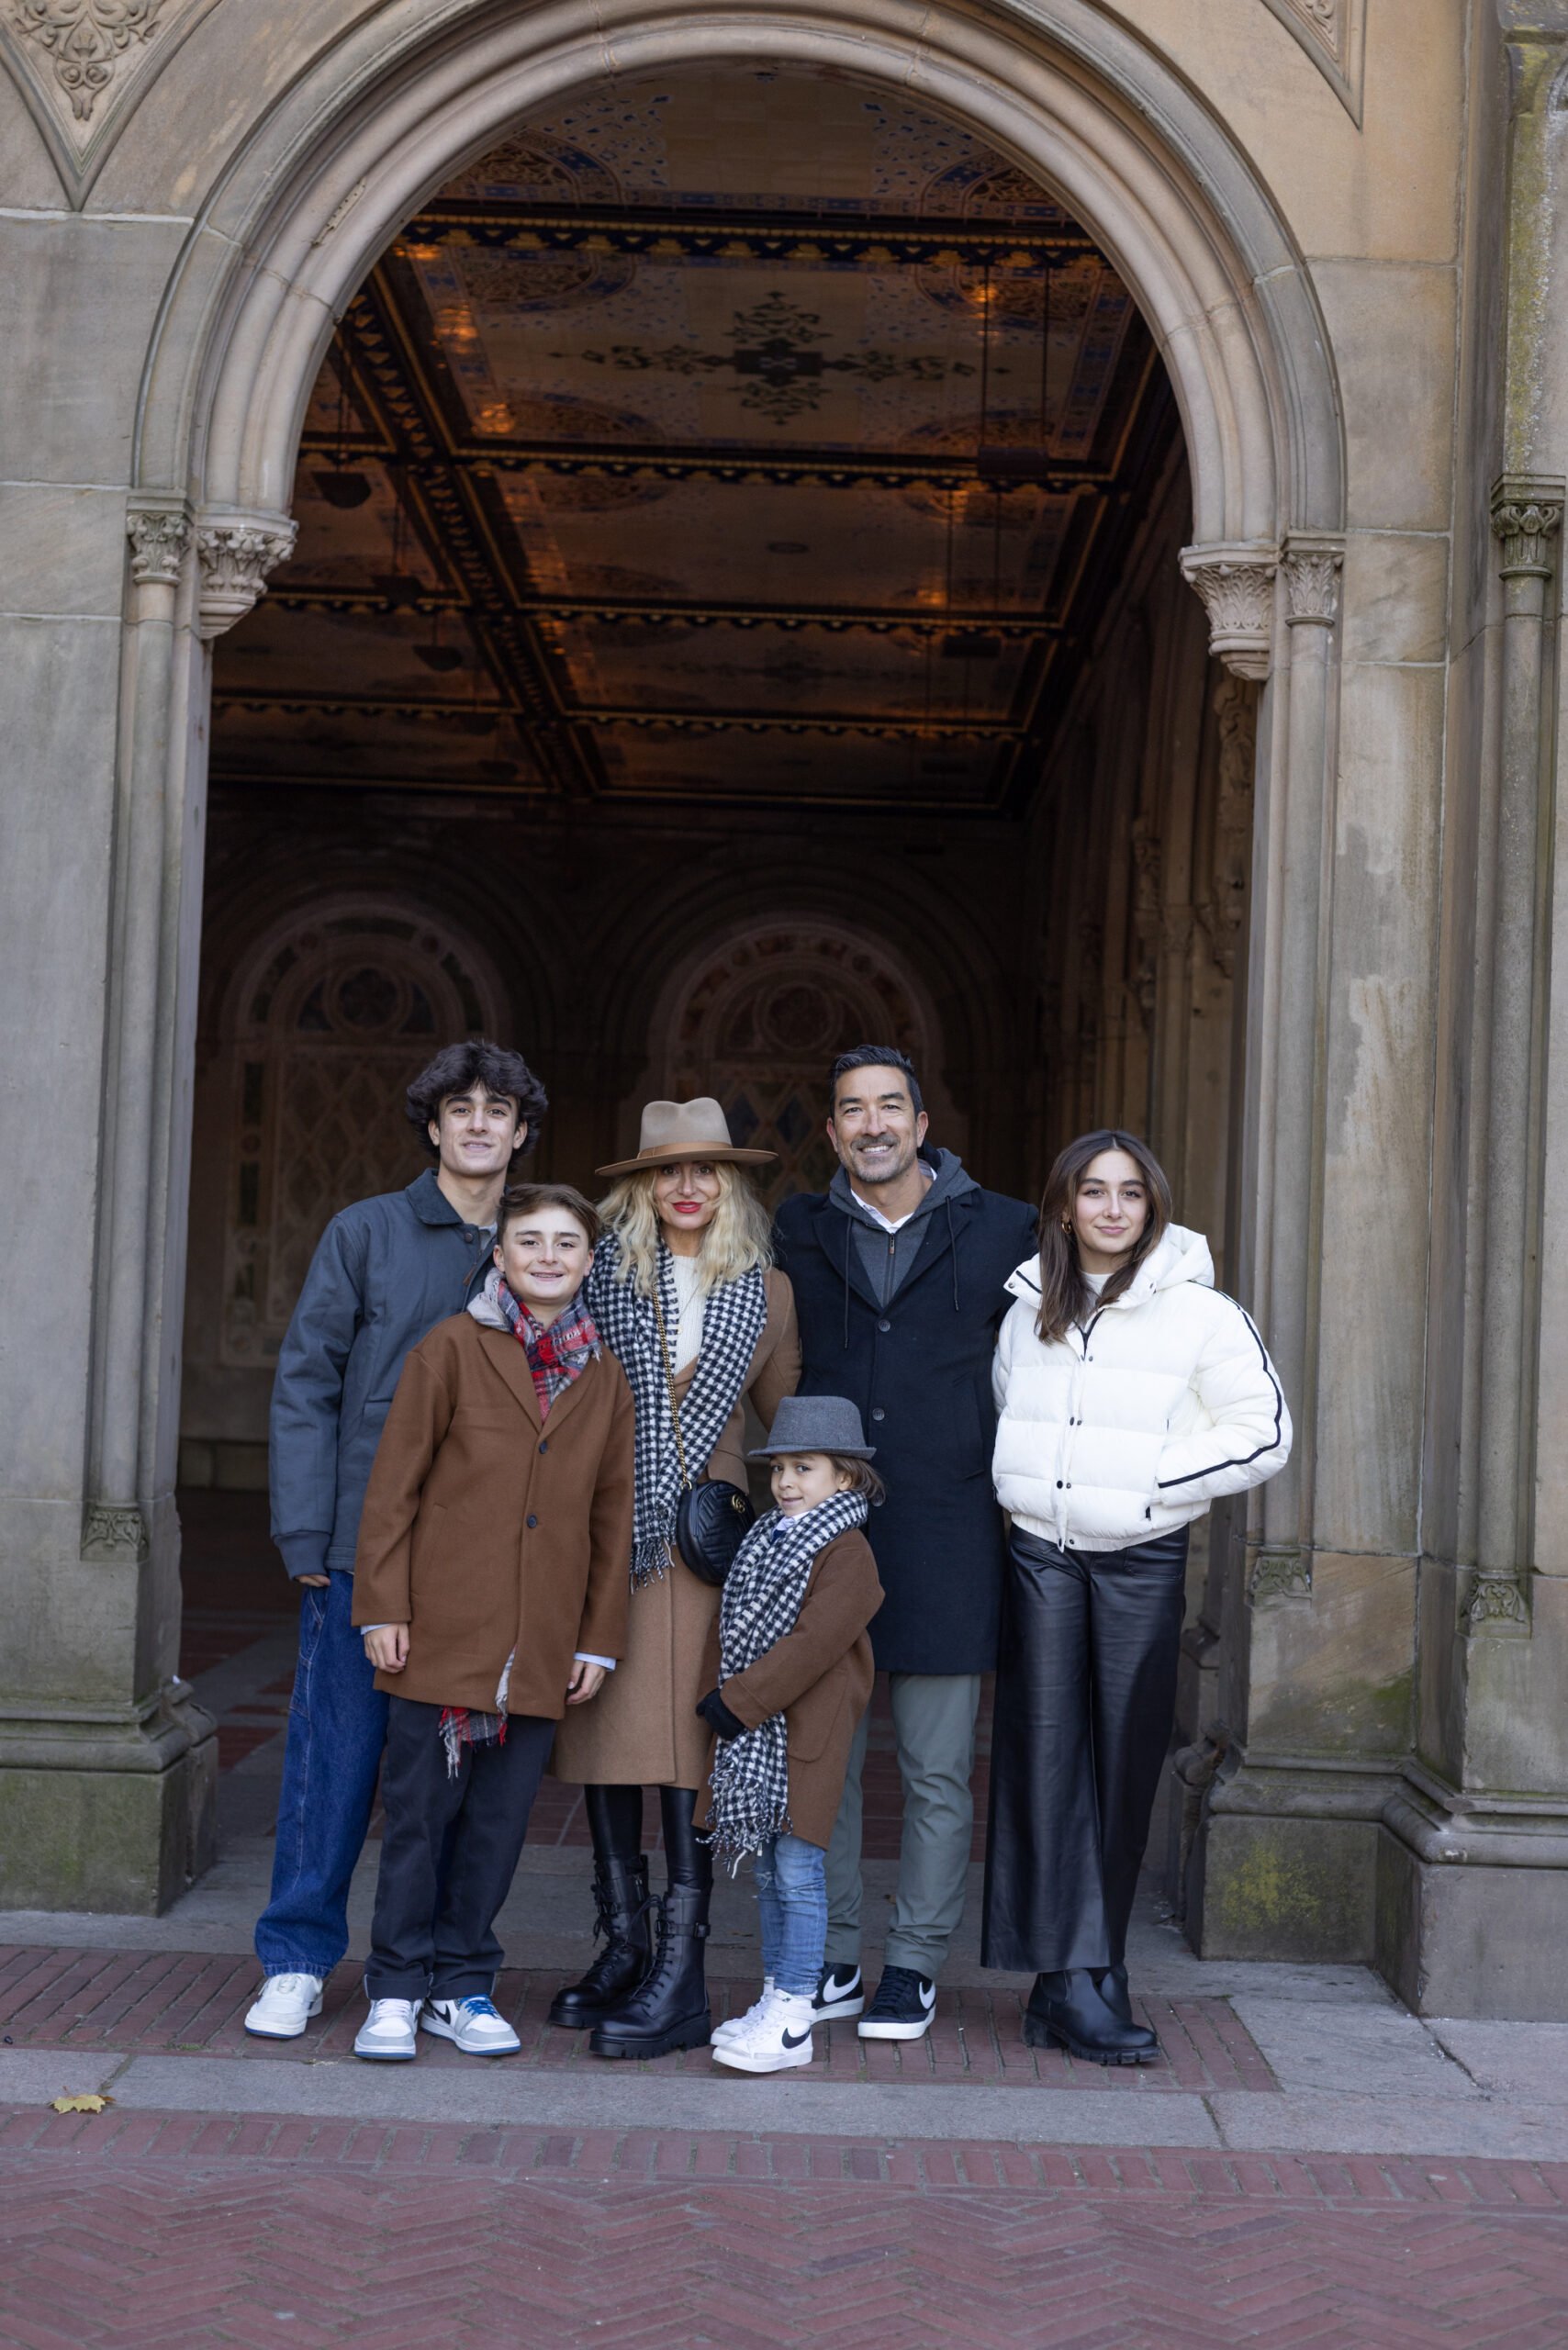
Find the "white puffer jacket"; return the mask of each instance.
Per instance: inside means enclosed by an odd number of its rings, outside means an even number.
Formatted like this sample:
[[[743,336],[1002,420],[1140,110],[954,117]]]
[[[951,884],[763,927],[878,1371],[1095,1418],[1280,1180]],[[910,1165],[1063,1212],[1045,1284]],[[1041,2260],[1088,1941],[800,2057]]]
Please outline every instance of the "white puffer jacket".
[[[992,1376],[1000,1419],[992,1460],[997,1499],[1023,1529],[1062,1547],[1107,1551],[1149,1539],[1201,1516],[1214,1500],[1268,1480],[1289,1458],[1293,1429],[1280,1382],[1255,1326],[1240,1305],[1215,1289],[1212,1255],[1203,1236],[1170,1225],[1126,1293],[1057,1342],[1042,1343],[1036,1332],[1040,1291],[1037,1259],[1022,1263],[1005,1286],[1015,1300],[1001,1327]]]

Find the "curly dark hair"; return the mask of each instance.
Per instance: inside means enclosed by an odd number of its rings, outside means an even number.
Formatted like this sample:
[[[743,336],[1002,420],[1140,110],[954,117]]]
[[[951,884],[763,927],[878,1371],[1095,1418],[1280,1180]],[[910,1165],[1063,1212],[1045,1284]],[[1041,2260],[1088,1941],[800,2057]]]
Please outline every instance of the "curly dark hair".
[[[406,1116],[419,1131],[432,1159],[440,1157],[438,1147],[429,1139],[429,1124],[438,1122],[442,1102],[479,1083],[489,1092],[516,1101],[519,1118],[527,1122],[528,1133],[518,1157],[525,1157],[536,1147],[542,1120],[548,1107],[546,1092],[521,1055],[485,1038],[468,1038],[445,1046],[407,1088]]]

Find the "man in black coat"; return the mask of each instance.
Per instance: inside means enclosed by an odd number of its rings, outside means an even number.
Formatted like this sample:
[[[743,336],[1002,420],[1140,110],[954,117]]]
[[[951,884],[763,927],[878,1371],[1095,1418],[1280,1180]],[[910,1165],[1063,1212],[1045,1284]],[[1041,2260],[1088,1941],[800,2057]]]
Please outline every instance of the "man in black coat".
[[[878,1994],[867,2010],[859,1967],[861,1790],[868,1719],[861,1718],[827,1864],[829,1927],[817,2008],[823,2019],[858,2016],[861,2037],[911,2040],[924,2035],[935,2011],[936,1975],[961,1916],[974,1818],[969,1781],[982,1673],[995,1667],[1004,1564],[1003,1530],[990,1475],[995,1425],[991,1364],[1009,1274],[1036,1248],[1035,1211],[976,1185],[952,1152],[924,1148],[927,1122],[914,1069],[895,1048],[866,1046],[842,1056],[832,1069],[829,1136],[842,1163],[828,1192],[785,1201],[774,1228],[778,1260],[793,1283],[803,1356],[801,1393],[845,1395],[857,1402],[888,1492],[868,1528],[887,1598],[870,1628],[877,1665],[888,1673],[904,1800],[899,1883]]]

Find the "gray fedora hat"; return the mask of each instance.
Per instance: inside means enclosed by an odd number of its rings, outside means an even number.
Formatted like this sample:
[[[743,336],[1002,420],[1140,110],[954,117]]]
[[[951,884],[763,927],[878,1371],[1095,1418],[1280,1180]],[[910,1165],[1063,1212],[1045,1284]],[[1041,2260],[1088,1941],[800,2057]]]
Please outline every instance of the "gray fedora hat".
[[[766,1446],[746,1453],[746,1460],[762,1461],[778,1455],[827,1454],[869,1460],[876,1450],[866,1444],[859,1412],[852,1401],[838,1396],[796,1396],[781,1399]]]

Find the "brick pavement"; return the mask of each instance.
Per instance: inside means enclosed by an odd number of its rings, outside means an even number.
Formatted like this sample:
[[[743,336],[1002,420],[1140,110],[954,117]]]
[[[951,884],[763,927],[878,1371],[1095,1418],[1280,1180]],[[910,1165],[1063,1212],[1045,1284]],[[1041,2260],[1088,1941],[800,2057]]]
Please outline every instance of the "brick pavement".
[[[252,1958],[157,1952],[0,1947],[0,2030],[5,2046],[265,2056],[279,2061],[351,2060],[352,2040],[364,2011],[358,1964],[341,1965],[325,1987],[322,2017],[299,2042],[259,2043],[245,2035],[241,2020],[256,1991],[256,1968]],[[1275,2081],[1250,2036],[1224,1998],[1137,2002],[1159,2035],[1164,2053],[1157,2065],[1126,2070],[1078,2064],[1063,2052],[1030,2049],[1022,2041],[1019,1997],[961,1986],[945,1997],[930,2034],[913,2043],[860,2041],[852,2025],[822,2029],[812,2077],[838,2082],[870,2081],[1085,2090],[1123,2097],[1165,2091],[1276,2090]],[[498,2003],[524,2040],[522,2053],[508,2068],[599,2069],[583,2036],[553,2030],[544,2016],[564,1975],[542,1970],[506,1970],[498,1984]],[[711,2058],[705,2048],[659,2059],[651,2072],[711,2077]],[[747,2006],[757,1986],[742,1980],[712,1985],[715,2020]],[[420,2052],[424,2069],[470,2065],[454,2047],[437,2041]]]
[[[92,2118],[12,2114],[0,2120],[0,2324],[13,2350],[122,2350],[357,2344],[418,2350],[462,2338],[555,2350],[608,2343],[632,2350],[788,2350],[826,2344],[834,2350],[1226,2350],[1263,2344],[1313,2350],[1559,2350],[1568,2333],[1568,2165],[1228,2156],[819,2140],[416,2128],[112,2113]]]
[[[117,2051],[176,2070],[178,2111],[137,2107],[133,2062],[117,2105],[94,2117],[0,2106],[0,2344],[6,2350],[335,2350],[338,2344],[436,2350],[462,2337],[534,2350],[1563,2350],[1568,2342],[1568,2162],[1148,2150],[1174,2093],[1233,2092],[1270,2139],[1288,2140],[1296,2083],[1278,2080],[1226,1995],[1146,1999],[1167,2056],[1148,2072],[1109,2073],[1022,2046],[1015,1994],[955,1984],[928,2040],[905,2049],[826,2030],[811,2073],[748,2133],[723,2114],[694,2132],[687,2082],[712,2077],[706,2051],[634,2069],[648,2092],[633,2105],[596,2100],[609,2128],[588,2128],[573,2083],[613,2075],[542,2020],[559,1974],[536,1964],[505,1974],[498,1995],[525,2039],[521,2060],[554,2123],[353,2120],[338,2101],[364,2072],[348,2052],[361,2001],[353,1964],[329,1983],[323,2021],[300,2043],[249,2043],[241,2028],[255,1970],[236,1942],[182,1951],[176,1915],[162,1948],[0,1947],[0,2042],[32,2070]],[[264,1505],[231,1496],[189,1508],[185,1672],[226,1674],[220,1766],[258,1838],[287,1711],[276,1641],[293,1611],[264,1540]],[[1019,2088],[1093,2092],[1092,2105],[1052,2095],[1061,2131],[1127,2138],[1120,2149],[918,2135],[913,2114],[970,2087],[1004,2093],[963,2105],[988,2130]],[[890,1726],[879,1707],[868,1777],[868,1854],[896,1850],[897,1789]],[[874,2083],[878,2101],[917,2087],[902,2136],[827,2134],[862,2122],[831,2089]],[[215,2082],[263,2081],[330,2116],[207,2110]],[[534,1842],[579,1847],[588,1841],[576,1790],[549,1787],[536,1817]],[[465,2059],[431,2042],[419,2065],[436,2114]],[[745,2003],[750,1983],[716,1982],[715,2009]],[[888,2127],[880,2102],[865,2108],[866,2132]],[[238,2076],[232,2060],[255,2057],[271,2070]]]

